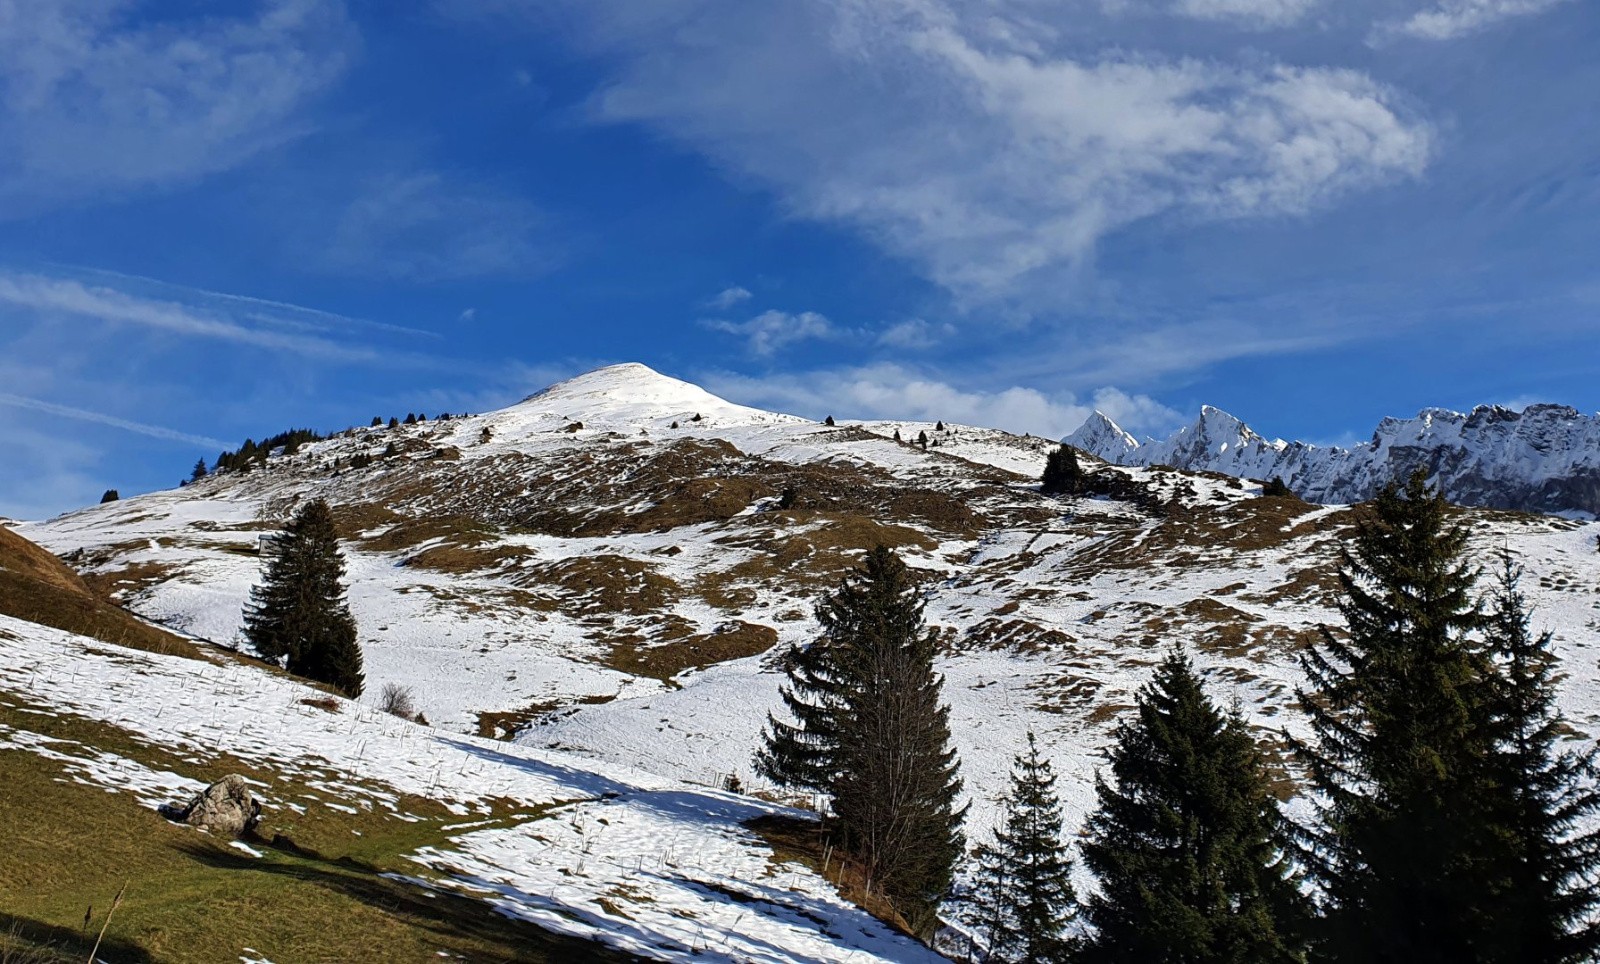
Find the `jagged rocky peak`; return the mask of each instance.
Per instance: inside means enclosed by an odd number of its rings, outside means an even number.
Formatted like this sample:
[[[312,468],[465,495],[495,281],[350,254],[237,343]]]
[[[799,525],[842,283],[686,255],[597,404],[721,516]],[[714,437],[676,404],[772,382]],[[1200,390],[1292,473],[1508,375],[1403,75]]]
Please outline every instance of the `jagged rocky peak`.
[[[1344,503],[1366,500],[1389,481],[1403,478],[1423,467],[1452,499],[1463,504],[1534,511],[1600,514],[1600,416],[1587,416],[1568,406],[1540,403],[1519,411],[1499,406],[1479,406],[1467,414],[1444,408],[1426,408],[1412,418],[1384,418],[1368,442],[1348,448],[1264,439],[1235,417],[1207,405],[1195,423],[1165,439],[1127,445],[1117,438],[1132,438],[1099,413],[1066,440],[1110,461],[1132,465],[1166,464],[1189,470],[1206,470],[1259,479],[1282,477],[1295,492],[1312,501]]]
[[[1112,419],[1099,411],[1094,411],[1077,430],[1061,440],[1065,444],[1072,446],[1112,462],[1120,462],[1123,456],[1138,448],[1140,443],[1132,436],[1119,427]]]

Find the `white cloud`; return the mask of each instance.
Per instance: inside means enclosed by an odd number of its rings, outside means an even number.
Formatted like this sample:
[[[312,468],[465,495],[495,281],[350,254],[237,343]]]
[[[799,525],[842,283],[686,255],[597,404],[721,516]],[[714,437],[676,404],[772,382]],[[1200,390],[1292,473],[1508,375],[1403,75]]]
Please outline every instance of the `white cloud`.
[[[1477,32],[1500,21],[1541,13],[1566,0],[1441,0],[1433,5],[1402,21],[1392,21],[1381,24],[1374,30],[1373,39],[1379,42],[1399,36],[1429,40],[1449,40]]]
[[[371,348],[345,345],[323,337],[251,327],[229,317],[179,302],[142,297],[102,285],[91,285],[75,279],[49,277],[35,274],[0,271],[0,303],[46,316],[69,316],[145,327],[184,336],[219,339],[334,361],[373,362],[383,357]]]
[[[306,131],[303,110],[344,73],[358,41],[338,0],[278,0],[262,4],[255,17],[161,17],[142,22],[130,18],[127,0],[0,0],[0,216],[23,214],[54,203],[90,195],[178,183],[227,169]]]
[[[1299,20],[1318,4],[1320,0],[1176,0],[1172,9],[1178,14],[1196,19],[1225,22],[1260,29],[1275,28],[1287,26]]]
[[[897,323],[880,333],[877,340],[879,344],[887,347],[910,350],[915,349],[926,349],[956,334],[956,328],[949,323],[931,323],[923,319],[917,318]]]
[[[753,297],[752,293],[743,287],[734,286],[725,289],[717,295],[706,302],[706,306],[720,310],[727,310]]]
[[[461,312],[458,316],[457,321],[461,323],[469,323],[476,320],[477,312],[476,307],[468,307]]]
[[[1057,438],[1077,428],[1099,406],[1132,431],[1167,429],[1181,422],[1181,416],[1145,396],[1132,396],[1114,389],[1103,389],[1086,402],[1071,394],[1049,395],[1032,388],[1015,386],[996,390],[967,390],[893,364],[772,375],[760,378],[717,372],[702,378],[711,391],[747,404],[819,417],[830,414],[840,418],[874,418],[956,422]]]
[[[554,251],[542,240],[545,217],[526,200],[489,186],[459,182],[432,170],[372,177],[342,212],[327,243],[323,268],[337,272],[392,279],[423,282],[538,273],[555,262]]]
[[[625,0],[585,0],[571,9],[581,39],[617,66],[614,78],[592,101],[597,120],[646,124],[702,153],[739,179],[768,187],[799,216],[852,225],[938,282],[970,300],[1045,303],[1068,296],[1072,271],[1088,263],[1099,239],[1137,221],[1163,215],[1216,219],[1303,213],[1363,187],[1416,175],[1427,165],[1432,137],[1426,124],[1406,115],[1392,92],[1359,71],[1253,62],[1249,67],[1111,48],[1087,55],[1072,28],[1076,8],[994,3],[975,0],[836,0],[830,3],[752,4],[736,0],[665,0],[646,9]]]
[[[781,348],[801,341],[838,337],[843,333],[829,322],[825,316],[815,312],[790,313],[776,310],[768,310],[746,321],[708,320],[701,322],[706,327],[736,335],[746,340],[748,352],[758,357],[769,357]]]
[[[90,283],[78,277],[48,275],[0,268],[0,306],[11,307],[10,317],[20,333],[23,321],[32,320],[36,330],[72,332],[71,343],[114,354],[128,350],[125,342],[104,343],[84,326],[95,323],[135,327],[181,339],[231,343],[322,362],[436,370],[468,370],[468,364],[434,354],[385,348],[370,337],[355,337],[366,329],[412,336],[431,334],[414,329],[369,322],[283,303],[168,285],[106,273],[105,278],[128,282],[119,286]],[[170,297],[151,297],[150,289],[164,290]]]
[[[149,437],[212,449],[226,448],[228,443],[221,440],[130,420],[107,414],[49,402],[0,391],[0,405],[13,407],[71,419],[109,426]]]

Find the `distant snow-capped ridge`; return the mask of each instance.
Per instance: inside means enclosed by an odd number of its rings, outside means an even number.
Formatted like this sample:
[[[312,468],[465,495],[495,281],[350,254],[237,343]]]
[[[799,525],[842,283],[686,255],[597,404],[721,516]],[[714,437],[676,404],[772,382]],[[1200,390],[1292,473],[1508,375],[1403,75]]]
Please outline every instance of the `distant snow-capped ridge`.
[[[1585,415],[1568,406],[1536,403],[1519,412],[1499,406],[1478,406],[1469,413],[1427,408],[1411,419],[1384,418],[1369,441],[1347,448],[1263,438],[1229,413],[1204,405],[1196,422],[1165,439],[1139,442],[1098,411],[1062,441],[1111,462],[1126,465],[1168,465],[1185,470],[1210,471],[1254,479],[1282,478],[1295,493],[1313,502],[1345,504],[1372,498],[1388,481],[1406,479],[1418,466],[1425,467],[1451,500],[1460,504],[1543,512],[1600,514],[1600,415]]]

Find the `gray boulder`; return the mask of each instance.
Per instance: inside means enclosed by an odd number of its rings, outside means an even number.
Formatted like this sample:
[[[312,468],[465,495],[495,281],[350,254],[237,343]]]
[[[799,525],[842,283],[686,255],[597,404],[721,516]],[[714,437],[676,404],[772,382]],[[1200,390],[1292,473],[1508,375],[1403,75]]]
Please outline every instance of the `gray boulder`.
[[[167,817],[219,835],[238,837],[254,829],[261,817],[261,805],[254,797],[245,779],[237,774],[230,774],[213,784],[182,807],[168,808]]]

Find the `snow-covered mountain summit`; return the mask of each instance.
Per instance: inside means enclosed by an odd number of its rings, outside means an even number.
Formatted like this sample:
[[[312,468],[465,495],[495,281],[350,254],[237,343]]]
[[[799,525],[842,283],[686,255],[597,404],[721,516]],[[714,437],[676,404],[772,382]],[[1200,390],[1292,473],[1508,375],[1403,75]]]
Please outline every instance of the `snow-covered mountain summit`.
[[[660,373],[640,363],[623,363],[589,371],[535,393],[503,413],[508,417],[549,415],[611,427],[628,426],[642,428],[692,420],[697,416],[726,425],[772,424],[807,420],[732,403],[696,385]]]
[[[1586,416],[1567,406],[1538,404],[1519,412],[1499,406],[1478,406],[1468,414],[1432,407],[1409,419],[1385,418],[1368,441],[1348,448],[1262,438],[1236,417],[1207,405],[1195,422],[1164,440],[1136,441],[1098,411],[1063,441],[1112,462],[1125,465],[1167,465],[1191,471],[1203,470],[1256,479],[1282,478],[1298,495],[1322,503],[1352,503],[1368,499],[1383,485],[1424,466],[1455,502],[1463,504],[1546,512],[1581,512],[1600,516],[1600,415]]]

